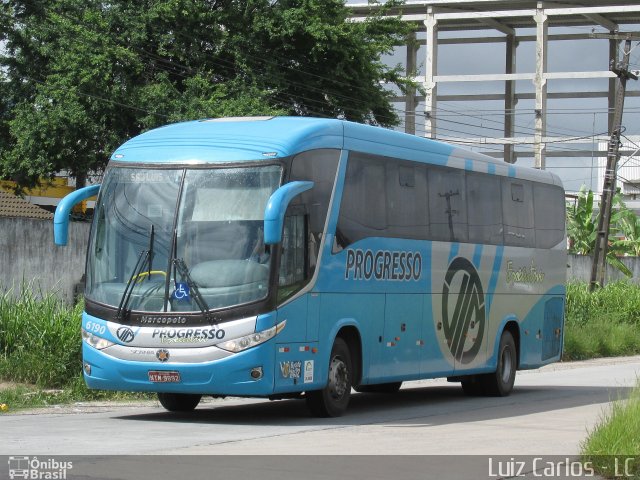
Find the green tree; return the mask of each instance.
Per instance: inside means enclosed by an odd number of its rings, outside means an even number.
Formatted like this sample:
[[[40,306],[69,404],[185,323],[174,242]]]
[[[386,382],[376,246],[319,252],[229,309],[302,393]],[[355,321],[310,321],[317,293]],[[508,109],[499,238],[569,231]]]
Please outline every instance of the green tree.
[[[71,0],[49,2],[9,1],[14,19],[7,34],[7,55],[2,59],[10,81],[13,105],[8,125],[10,144],[1,156],[3,176],[16,180],[20,185],[31,186],[39,179],[65,169],[78,178],[80,185],[88,172],[103,167],[108,154],[131,129],[131,122],[135,117],[128,108],[121,108],[122,99],[127,97],[130,73],[138,68],[135,57],[110,34],[110,22],[97,3]]]
[[[81,182],[88,172],[104,168],[110,152],[121,142],[146,129],[181,120],[207,117],[284,114],[335,117],[388,126],[398,122],[390,102],[393,94],[380,83],[393,82],[404,88],[408,85],[399,68],[386,67],[380,58],[402,42],[409,28],[397,18],[385,18],[385,10],[365,22],[348,22],[349,11],[342,0],[83,0],[3,0],[0,20],[7,50],[0,63],[7,76],[6,117],[0,120],[0,137],[5,144],[0,155],[0,175],[27,187],[61,170],[67,170]],[[398,4],[394,1],[386,3],[388,9]]]

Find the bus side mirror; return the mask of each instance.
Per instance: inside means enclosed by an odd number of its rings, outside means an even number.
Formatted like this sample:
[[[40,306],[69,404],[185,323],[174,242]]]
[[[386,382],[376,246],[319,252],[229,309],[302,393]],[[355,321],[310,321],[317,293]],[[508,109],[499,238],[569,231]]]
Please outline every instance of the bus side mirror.
[[[64,197],[59,203],[56,209],[54,217],[54,241],[56,245],[63,246],[67,244],[68,236],[69,215],[73,207],[78,203],[97,194],[100,188],[100,185],[92,185],[75,191]]]
[[[285,213],[291,200],[300,194],[310,189],[314,186],[314,182],[308,181],[294,181],[281,186],[270,197],[265,209],[264,222],[264,241],[265,245],[272,245],[280,243],[282,239],[282,233]]]

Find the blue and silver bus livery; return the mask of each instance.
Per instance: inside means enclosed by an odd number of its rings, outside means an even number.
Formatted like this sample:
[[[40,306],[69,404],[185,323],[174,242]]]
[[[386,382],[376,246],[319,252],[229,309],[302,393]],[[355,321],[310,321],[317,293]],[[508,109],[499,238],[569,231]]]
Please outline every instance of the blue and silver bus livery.
[[[314,415],[338,416],[346,411],[352,391],[396,391],[403,381],[439,377],[461,382],[466,394],[507,396],[513,387],[517,369],[537,368],[561,358],[564,322],[566,252],[563,187],[553,173],[514,166],[440,142],[340,120],[286,117],[195,120],[152,130],[127,141],[113,153],[101,185],[78,190],[60,202],[54,221],[57,244],[65,244],[70,208],[99,190],[88,247],[84,314],[82,320],[84,378],[90,389],[156,392],[163,406],[172,411],[194,410],[203,395],[277,398],[304,397]]]

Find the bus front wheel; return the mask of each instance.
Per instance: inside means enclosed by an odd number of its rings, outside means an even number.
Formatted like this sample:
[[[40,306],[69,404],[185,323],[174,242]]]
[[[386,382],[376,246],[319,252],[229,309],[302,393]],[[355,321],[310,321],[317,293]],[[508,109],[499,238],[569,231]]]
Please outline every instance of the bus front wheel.
[[[309,409],[313,415],[324,417],[337,417],[343,415],[347,409],[350,398],[353,371],[350,351],[348,346],[342,338],[338,337],[335,341],[331,353],[329,363],[327,385],[321,390],[306,392],[306,402]]]
[[[197,394],[162,393],[158,393],[157,396],[161,404],[166,410],[174,412],[189,412],[194,410],[200,402],[202,396]]]

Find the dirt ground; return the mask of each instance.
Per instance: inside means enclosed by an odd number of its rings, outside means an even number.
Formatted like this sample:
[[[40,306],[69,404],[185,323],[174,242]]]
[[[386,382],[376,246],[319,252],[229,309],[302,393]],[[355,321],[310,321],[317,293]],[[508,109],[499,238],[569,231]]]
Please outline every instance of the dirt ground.
[[[12,382],[0,381],[0,391],[4,390],[9,389],[15,388],[19,386],[26,386],[28,385]]]

